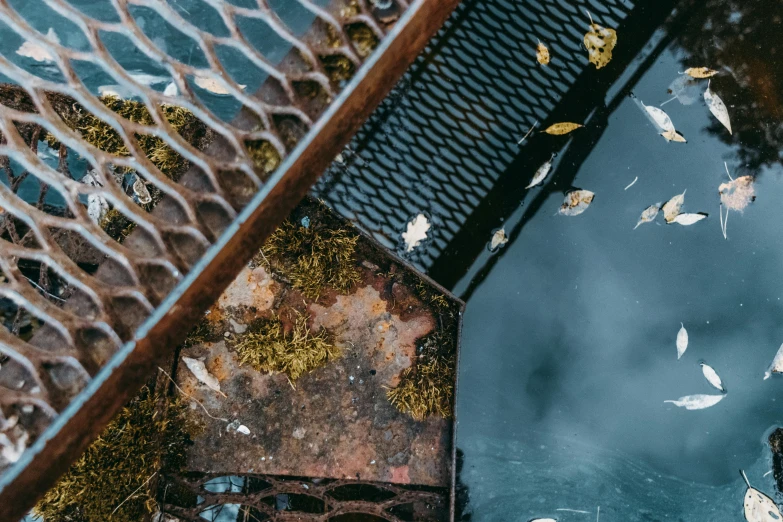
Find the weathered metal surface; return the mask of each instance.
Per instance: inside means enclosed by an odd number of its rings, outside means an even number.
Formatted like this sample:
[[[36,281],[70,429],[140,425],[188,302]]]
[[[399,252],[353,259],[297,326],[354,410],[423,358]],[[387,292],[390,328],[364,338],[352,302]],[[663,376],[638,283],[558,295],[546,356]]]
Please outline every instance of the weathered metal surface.
[[[192,415],[205,426],[189,453],[187,469],[207,473],[287,475],[450,487],[452,476],[452,421],[433,415],[420,422],[394,408],[387,399],[387,390],[398,385],[401,372],[417,362],[417,342],[445,325],[440,314],[461,314],[462,303],[422,278],[363,235],[356,250],[361,281],[345,296],[329,290],[316,300],[308,299],[280,278],[272,278],[262,266],[244,269],[205,316],[216,342],[204,342],[183,349],[180,355],[203,360],[208,370],[218,378],[224,397],[201,383],[181,362],[177,371],[178,384],[186,394],[201,402],[213,417],[236,421],[249,428],[249,436],[228,428],[226,422],[207,417],[202,408],[193,403]],[[255,320],[289,312],[304,303],[312,331],[324,328],[342,350],[342,356],[290,383],[286,375],[263,373],[241,364],[233,345],[241,340]],[[307,216],[313,223],[319,219],[319,205],[300,205],[291,221]],[[445,310],[423,300],[423,290],[445,296]],[[451,339],[458,339],[459,320],[445,324]]]
[[[5,99],[0,106],[1,153],[7,184],[0,184],[2,298],[10,318],[1,333],[0,420],[14,416],[32,444],[15,464],[0,463],[0,520],[17,520],[144,382],[155,361],[164,356],[246,262],[264,238],[288,212],[426,42],[456,2],[420,0],[411,4],[397,0],[388,11],[363,0],[319,7],[307,0],[296,0],[315,20],[304,34],[295,34],[264,0],[245,8],[220,0],[205,2],[227,28],[228,36],[215,36],[165,3],[140,0],[111,2],[119,21],[98,19],[62,0],[47,0],[34,9],[37,17],[47,8],[54,19],[74,22],[72,35],[85,41],[71,48],[35,29],[28,20],[32,3],[18,10],[0,1],[0,19],[24,41],[37,45],[48,58],[47,70],[0,55],[0,72],[24,88],[28,98]],[[79,77],[74,64],[78,61],[95,63],[143,104],[155,124],[141,124],[116,116]],[[199,68],[167,54],[159,39],[150,39],[130,13],[129,6],[148,8],[193,40],[208,59]],[[76,102],[81,109],[100,118],[114,130],[130,154],[118,156],[93,145],[63,120],[61,96]],[[129,48],[160,66],[178,89],[176,96],[151,88],[117,62],[102,40],[107,34],[126,39]],[[101,198],[136,224],[136,232],[123,243],[114,241],[87,212],[87,198]],[[258,20],[295,50],[276,64],[248,40],[237,24],[240,17]],[[165,104],[183,107],[196,116],[215,137],[204,150],[176,133],[160,108]],[[178,182],[164,175],[139,144],[139,135],[156,136],[191,166]],[[217,56],[220,45],[241,53],[268,78],[257,90],[245,92]],[[230,124],[217,115],[191,83],[195,77],[216,81],[243,110]],[[151,212],[115,180],[113,166],[132,170],[163,197]],[[267,142],[284,161],[272,176],[252,158],[248,142]],[[348,83],[331,76],[323,57],[344,59],[355,66],[368,62]],[[358,23],[381,40],[377,52],[369,57],[348,34]],[[319,105],[296,89],[304,81],[328,94]],[[39,149],[47,131],[58,141],[52,164]],[[68,158],[82,159],[80,169],[91,169],[98,183],[87,184]],[[25,180],[37,180],[38,193],[34,198],[17,193]],[[51,207],[46,192],[60,196],[61,206]],[[57,69],[62,75],[60,79],[38,72]],[[31,338],[29,324],[37,325]]]

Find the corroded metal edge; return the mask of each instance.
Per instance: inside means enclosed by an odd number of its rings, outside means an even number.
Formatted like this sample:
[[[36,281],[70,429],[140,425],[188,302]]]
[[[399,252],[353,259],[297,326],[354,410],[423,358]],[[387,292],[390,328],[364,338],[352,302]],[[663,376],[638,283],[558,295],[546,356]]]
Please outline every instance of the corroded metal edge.
[[[218,240],[139,329],[134,339],[123,346],[13,466],[5,471],[0,479],[0,520],[12,522],[21,519],[42,495],[86,448],[115,414],[147,380],[156,363],[170,353],[205,309],[216,299],[279,223],[286,217],[349,139],[393,86],[458,4],[458,0],[418,0],[413,3],[352,80],[272,177]]]

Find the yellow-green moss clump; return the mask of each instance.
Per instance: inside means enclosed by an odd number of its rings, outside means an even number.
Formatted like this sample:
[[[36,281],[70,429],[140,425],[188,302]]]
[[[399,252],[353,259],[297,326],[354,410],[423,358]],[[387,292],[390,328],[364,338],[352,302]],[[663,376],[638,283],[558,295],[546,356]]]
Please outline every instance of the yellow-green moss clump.
[[[258,371],[286,373],[291,380],[295,380],[303,374],[313,370],[340,356],[340,349],[333,344],[326,331],[322,330],[313,335],[308,326],[308,316],[298,315],[291,332],[286,333],[280,319],[264,320],[253,326],[251,330],[241,336],[234,346],[242,364],[248,364]]]
[[[184,463],[184,449],[189,442],[187,421],[185,415],[186,407],[174,399],[162,398],[145,388],[111,422],[100,436],[47,494],[33,510],[47,522],[91,522],[100,521],[123,522],[138,522],[155,509],[155,501],[149,494],[154,481],[153,475],[162,469],[179,469]],[[160,400],[167,401],[166,414],[161,413],[157,407]]]
[[[136,224],[122,214],[122,213],[115,209],[110,209],[100,220],[99,225],[108,235],[120,243],[131,233],[136,226]]]
[[[286,220],[268,239],[255,259],[256,264],[263,264],[286,279],[306,297],[312,299],[317,299],[325,287],[330,287],[342,293],[349,291],[360,279],[356,264],[355,253],[358,236],[340,228],[330,228],[313,223],[306,227]]]
[[[247,149],[256,169],[263,171],[267,175],[272,173],[280,165],[281,159],[279,152],[270,142],[262,140],[255,140],[246,142]]]

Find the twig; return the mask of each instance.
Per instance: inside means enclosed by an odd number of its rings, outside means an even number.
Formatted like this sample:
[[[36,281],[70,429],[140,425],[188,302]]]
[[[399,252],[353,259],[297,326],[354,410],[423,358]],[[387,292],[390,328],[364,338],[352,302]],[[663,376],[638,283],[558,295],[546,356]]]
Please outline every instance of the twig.
[[[731,181],[735,181],[734,180],[729,172],[729,170],[727,166],[727,164],[724,160],[724,166],[726,170],[726,172],[728,176]]]
[[[638,176],[636,176],[634,180],[628,185],[626,186],[624,190],[628,190],[631,187],[637,182],[638,178]]]
[[[591,25],[595,24],[594,23],[592,18],[588,10],[586,8],[585,10],[590,20]]]
[[[719,220],[721,225],[721,229],[725,240],[727,237],[727,221],[729,210],[727,207],[725,217],[724,219],[723,212],[723,206],[722,203],[719,207]]]
[[[198,400],[188,394],[182,390],[169,374],[164,370],[158,366],[159,371],[161,371],[184,396],[194,401],[201,406],[207,416],[215,420],[224,422],[228,424],[229,423],[228,419],[216,417],[210,414],[204,405]]]
[[[740,472],[748,488],[750,488],[752,487],[748,479],[746,474],[745,474],[744,470],[741,469]]]
[[[600,514],[600,506],[597,507],[596,522],[599,522]]]
[[[156,471],[141,485],[120,503],[112,512],[110,516],[114,514],[122,505],[130,499],[141,489],[148,484],[157,473]]]
[[[661,107],[667,104],[676,99],[677,99],[677,96],[673,96],[673,97],[666,101],[661,103],[659,106],[661,106]]]
[[[34,281],[28,277],[24,277],[34,286],[46,295],[54,299],[58,300],[62,302],[65,302],[65,300],[59,297],[54,295],[47,291]]]
[[[519,139],[518,145],[522,143],[530,134],[538,123],[537,119],[520,141]]]
[[[566,508],[559,508],[555,510],[561,512],[569,512],[583,514],[590,514],[590,512],[582,510],[578,510]]]

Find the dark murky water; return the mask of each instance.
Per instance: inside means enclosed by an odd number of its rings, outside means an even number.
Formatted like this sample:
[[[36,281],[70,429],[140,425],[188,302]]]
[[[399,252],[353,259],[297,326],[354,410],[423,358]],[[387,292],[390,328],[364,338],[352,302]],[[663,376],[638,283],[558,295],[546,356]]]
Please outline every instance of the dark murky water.
[[[745,468],[752,483],[772,495],[775,491],[766,439],[773,427],[783,424],[783,378],[762,379],[783,338],[783,205],[783,168],[780,163],[782,70],[780,40],[783,6],[778,2],[711,1],[695,9],[631,89],[645,104],[658,106],[669,99],[668,86],[687,65],[721,68],[711,85],[727,104],[735,130],[732,137],[711,115],[701,97],[708,82],[700,81],[695,102],[686,106],[675,100],[663,106],[688,144],[667,143],[626,93],[609,116],[604,132],[580,164],[555,163],[555,175],[547,181],[563,191],[575,186],[597,193],[587,212],[574,218],[555,215],[564,195],[555,190],[535,212],[528,207],[540,188],[518,193],[520,205],[503,225],[512,239],[498,254],[484,253],[455,291],[469,294],[461,358],[458,441],[465,458],[461,480],[468,488],[472,520],[523,520],[548,516],[564,522],[595,520],[600,505],[600,520],[741,521],[744,484],[737,471]],[[728,180],[723,161],[733,175],[755,175],[757,199],[743,212],[729,215],[725,240],[720,228],[718,185]],[[709,213],[709,218],[692,226],[664,225],[662,219],[633,229],[643,209],[687,190],[684,211]],[[729,391],[724,401],[703,411],[687,411],[663,402],[686,395],[715,392],[701,374],[701,360],[715,367]],[[688,330],[691,345],[678,362],[674,339],[682,321]],[[560,158],[568,158],[568,140],[561,138]]]

